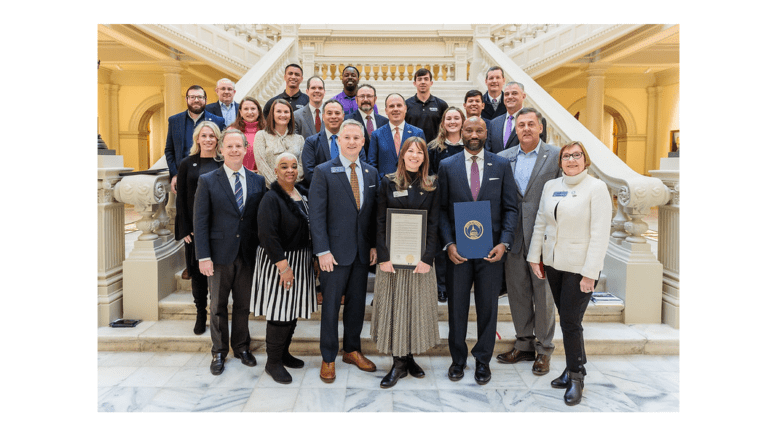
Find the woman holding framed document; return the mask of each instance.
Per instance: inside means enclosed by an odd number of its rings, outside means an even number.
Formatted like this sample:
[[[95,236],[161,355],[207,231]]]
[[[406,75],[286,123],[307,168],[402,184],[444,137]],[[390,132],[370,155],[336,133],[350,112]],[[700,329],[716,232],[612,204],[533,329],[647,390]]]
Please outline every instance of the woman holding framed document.
[[[409,373],[413,377],[420,378],[426,375],[414,360],[412,354],[422,353],[440,342],[438,326],[436,280],[433,264],[436,247],[439,204],[436,177],[429,175],[429,157],[425,141],[417,136],[407,139],[400,150],[397,171],[384,177],[380,185],[377,214],[377,250],[379,266],[376,272],[374,307],[371,328],[371,335],[379,351],[393,355],[393,367],[380,383],[380,388],[390,388]]]

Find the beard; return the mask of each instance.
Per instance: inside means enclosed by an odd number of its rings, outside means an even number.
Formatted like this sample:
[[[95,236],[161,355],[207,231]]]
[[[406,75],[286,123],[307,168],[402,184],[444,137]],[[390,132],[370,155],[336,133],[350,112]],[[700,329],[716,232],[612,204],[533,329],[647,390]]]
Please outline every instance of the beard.
[[[352,84],[346,83],[344,85],[344,89],[350,93],[356,90],[358,86],[358,81],[354,81]]]
[[[197,108],[187,104],[188,111],[189,111],[193,114],[199,114],[203,112],[204,110],[204,105],[202,105]]]
[[[368,113],[372,111],[373,110],[373,106],[367,103],[368,104],[362,104],[360,107],[361,111]]]
[[[465,143],[465,146],[469,151],[478,152],[483,148],[485,143],[485,139],[478,139],[476,140],[470,140]]]

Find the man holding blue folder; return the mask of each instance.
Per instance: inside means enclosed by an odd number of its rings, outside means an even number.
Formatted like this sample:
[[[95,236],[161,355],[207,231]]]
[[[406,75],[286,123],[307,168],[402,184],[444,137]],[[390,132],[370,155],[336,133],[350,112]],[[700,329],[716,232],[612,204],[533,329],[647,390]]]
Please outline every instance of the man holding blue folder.
[[[440,237],[448,256],[446,276],[446,287],[448,291],[449,331],[449,345],[452,361],[448,374],[450,380],[457,381],[463,378],[467,355],[466,335],[470,300],[470,291],[474,285],[478,340],[471,352],[476,361],[475,379],[478,384],[487,384],[491,378],[489,365],[495,344],[498,296],[502,283],[504,272],[503,256],[513,242],[518,216],[518,206],[517,191],[509,161],[484,150],[487,134],[486,123],[480,117],[470,117],[464,123],[462,129],[465,151],[445,159],[440,164],[438,175],[440,194]],[[490,252],[479,253],[472,243],[482,243],[482,238],[489,239]],[[467,214],[462,212],[462,207],[469,209],[465,202],[477,202],[480,206]],[[488,223],[491,228],[490,236],[486,232]]]

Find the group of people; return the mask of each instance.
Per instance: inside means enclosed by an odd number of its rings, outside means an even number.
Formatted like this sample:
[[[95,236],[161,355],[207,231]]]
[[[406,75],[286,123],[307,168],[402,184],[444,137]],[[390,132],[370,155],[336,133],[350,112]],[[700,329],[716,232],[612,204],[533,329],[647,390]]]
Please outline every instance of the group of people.
[[[308,318],[321,307],[320,344],[322,359],[320,377],[325,383],[336,380],[335,361],[339,351],[338,318],[343,306],[342,360],[367,372],[378,369],[360,350],[368,275],[371,270],[376,271],[371,336],[380,352],[393,356],[393,364],[379,386],[392,387],[404,376],[423,377],[425,373],[412,357],[440,343],[437,315],[438,302],[447,302],[451,364],[447,376],[455,382],[463,378],[468,352],[466,337],[471,294],[474,298],[477,317],[477,342],[471,351],[475,361],[474,381],[483,385],[491,380],[490,364],[495,345],[498,298],[506,290],[516,332],[514,349],[496,356],[500,363],[532,362],[535,375],[547,375],[554,346],[555,308],[559,313],[567,364],[564,372],[550,384],[565,389],[564,401],[571,406],[581,401],[586,360],[581,322],[604,262],[613,203],[605,184],[586,173],[591,161],[583,145],[575,141],[559,149],[543,141],[545,120],[537,109],[523,107],[523,84],[507,82],[499,66],[488,69],[485,95],[474,89],[466,93],[462,110],[430,94],[433,73],[421,67],[412,78],[418,93],[407,99],[395,92],[385,97],[385,116],[378,113],[376,88],[359,82],[359,70],[349,65],[342,71],[343,91],[325,102],[325,82],[317,75],[308,79],[306,93],[301,93],[302,67],[292,63],[285,68],[286,89],[261,107],[251,96],[236,104],[234,83],[224,78],[215,85],[219,101],[208,105],[204,88],[194,85],[186,91],[187,110],[170,117],[165,151],[173,189],[177,194],[176,238],[185,240],[186,278],[191,278],[197,316],[193,332],[199,335],[206,331],[208,293],[210,289],[211,373],[222,374],[229,349],[247,366],[257,365],[249,346],[248,320],[250,312],[267,317],[265,370],[277,383],[291,383],[292,377],[285,368],[301,368],[305,364],[289,352],[298,318]],[[425,211],[426,231],[421,258],[408,269],[392,264],[387,237],[388,209]],[[472,201],[489,201],[493,247],[484,258],[465,259],[457,248],[465,230],[456,227],[455,205]],[[227,302],[232,293],[232,327],[230,339]]]

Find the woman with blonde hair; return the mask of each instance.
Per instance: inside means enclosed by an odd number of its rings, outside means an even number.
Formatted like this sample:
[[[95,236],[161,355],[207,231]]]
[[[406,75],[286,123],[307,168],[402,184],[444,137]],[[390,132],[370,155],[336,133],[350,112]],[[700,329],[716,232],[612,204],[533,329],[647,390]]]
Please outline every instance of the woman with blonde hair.
[[[258,174],[264,176],[267,186],[276,180],[274,165],[279,155],[285,152],[289,152],[299,159],[301,155],[305,139],[300,135],[294,133],[294,119],[292,107],[288,102],[282,99],[276,99],[271,103],[269,114],[266,120],[266,128],[257,133],[254,140],[253,149]]]
[[[437,247],[437,234],[439,203],[436,176],[428,174],[429,158],[425,141],[417,136],[407,139],[400,150],[397,171],[384,177],[380,185],[377,210],[377,251],[379,267],[376,271],[374,306],[371,328],[371,334],[379,351],[393,356],[393,367],[380,383],[381,388],[390,388],[408,374],[419,379],[426,375],[413,358],[413,354],[422,353],[440,342],[437,319],[436,284],[433,262]],[[388,248],[386,222],[389,208],[426,211],[426,236],[420,260],[411,268],[401,268],[393,265]]]
[[[563,172],[562,177],[548,181],[544,186],[527,257],[533,272],[540,279],[547,278],[559,316],[566,358],[566,367],[562,375],[551,382],[552,388],[565,388],[564,400],[567,405],[576,405],[581,401],[584,382],[586,356],[584,346],[582,320],[601,272],[608,245],[612,215],[612,198],[604,182],[587,174],[591,161],[582,143],[575,141],[561,147],[558,164]]]

